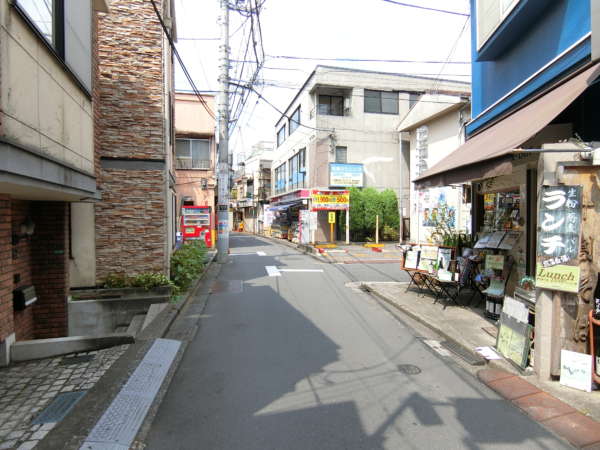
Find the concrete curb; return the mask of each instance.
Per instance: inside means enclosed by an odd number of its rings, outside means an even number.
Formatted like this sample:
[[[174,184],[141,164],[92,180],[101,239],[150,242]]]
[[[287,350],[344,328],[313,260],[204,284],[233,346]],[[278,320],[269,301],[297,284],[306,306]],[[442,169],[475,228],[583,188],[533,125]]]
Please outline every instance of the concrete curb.
[[[136,342],[130,346],[97,383],[75,406],[65,419],[59,423],[37,444],[36,449],[44,450],[67,449],[79,449],[89,433],[135,370],[155,340],[164,337],[179,339],[172,336],[172,331],[177,328],[177,321],[190,307],[199,298],[204,301],[204,306],[208,295],[199,294],[202,289],[208,292],[208,288],[203,281],[219,270],[214,263],[216,254],[212,254],[206,265],[204,270],[192,288],[186,293],[184,301],[166,308],[157,316],[155,320],[136,337]],[[187,343],[185,339],[152,405],[141,426],[133,446],[146,436],[152,421],[184,353]],[[186,335],[193,337],[194,331]],[[195,322],[192,327],[197,327]]]
[[[371,295],[383,301],[387,304],[432,330],[446,339],[463,348],[467,352],[471,354],[476,358],[481,358],[481,356],[474,351],[470,346],[463,342],[458,341],[453,337],[446,333],[442,328],[435,326],[418,315],[399,305],[387,296],[372,289],[365,283],[361,283],[361,288],[363,289]],[[493,360],[488,360],[486,366],[492,368],[502,370],[507,370],[504,366],[500,365]]]

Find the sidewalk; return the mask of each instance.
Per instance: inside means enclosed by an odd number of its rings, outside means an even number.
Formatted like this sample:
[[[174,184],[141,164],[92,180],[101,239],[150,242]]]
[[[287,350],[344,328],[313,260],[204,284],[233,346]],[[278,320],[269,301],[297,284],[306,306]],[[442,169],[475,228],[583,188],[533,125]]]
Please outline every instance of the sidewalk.
[[[480,380],[532,417],[578,447],[600,449],[600,423],[594,421],[600,421],[600,389],[589,393],[565,387],[557,381],[542,381],[533,373],[520,374],[518,370],[505,359],[488,361],[486,368],[477,372]],[[492,335],[495,329],[494,324],[485,318],[479,310],[451,305],[444,309],[443,302],[433,303],[433,299],[427,295],[423,297],[413,291],[406,291],[407,283],[371,283],[363,283],[363,287],[377,297],[448,339],[457,342],[466,350],[474,353],[474,348],[482,346],[495,347],[495,339]]]
[[[179,304],[170,304],[143,330],[135,338],[135,343],[89,352],[85,352],[14,364],[0,370],[0,450],[61,449],[79,449],[83,441],[137,368],[150,347],[160,338],[165,337],[182,342],[181,349],[149,411],[136,434],[142,440],[150,424],[156,409],[184,350],[185,343],[193,336],[208,289],[206,279],[216,268],[212,262],[215,253],[211,253],[205,271]],[[128,424],[114,423],[114,429],[105,431],[110,433]],[[114,448],[129,448],[120,446],[115,443]],[[191,312],[197,313],[189,316],[184,315]]]

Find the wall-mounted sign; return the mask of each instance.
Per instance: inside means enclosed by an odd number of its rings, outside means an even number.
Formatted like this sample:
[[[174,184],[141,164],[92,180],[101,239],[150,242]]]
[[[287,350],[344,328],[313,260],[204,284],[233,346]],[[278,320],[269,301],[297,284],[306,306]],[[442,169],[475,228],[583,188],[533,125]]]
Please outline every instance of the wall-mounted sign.
[[[329,185],[332,187],[363,187],[363,164],[329,163]]]
[[[313,190],[311,194],[312,204],[312,211],[323,210],[347,210],[349,207],[349,191],[327,191]]]
[[[579,281],[580,275],[578,257],[580,245],[581,211],[581,186],[542,186],[538,220],[537,252],[536,287],[575,293],[579,292]]]

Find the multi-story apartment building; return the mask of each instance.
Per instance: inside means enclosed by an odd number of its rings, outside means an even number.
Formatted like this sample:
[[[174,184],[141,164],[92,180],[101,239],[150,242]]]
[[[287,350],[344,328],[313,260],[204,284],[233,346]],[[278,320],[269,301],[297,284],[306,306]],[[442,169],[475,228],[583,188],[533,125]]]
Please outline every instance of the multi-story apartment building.
[[[202,94],[202,101],[195,94],[183,93],[177,93],[175,104],[176,150],[175,166],[176,170],[177,210],[178,215],[183,204],[209,207],[211,211],[211,241],[214,245],[215,231],[215,221],[216,151],[217,147],[215,138],[216,126],[214,115],[216,110],[214,96]]]
[[[239,164],[234,180],[232,205],[233,209],[234,229],[239,229],[239,224],[243,222],[243,229],[249,232],[262,233],[264,229],[264,220],[265,206],[271,193],[271,166],[274,155],[272,142],[261,141],[253,146],[250,155],[244,162]]]
[[[94,147],[93,74],[93,41],[97,12],[108,12],[107,5],[103,0],[82,0],[75,2],[45,3],[20,0],[1,0],[0,5],[0,323],[0,365],[7,364],[10,344],[15,340],[64,336],[67,332],[67,298],[69,286],[69,265],[74,254],[82,250],[78,241],[70,238],[81,232],[81,223],[69,220],[80,206],[92,211],[92,202],[100,198],[96,179]],[[27,286],[34,286],[35,294],[28,290],[25,297],[33,302],[26,305],[13,303]]]
[[[275,125],[276,149],[272,172],[273,186],[272,202],[275,206],[302,204],[305,209],[318,209],[316,229],[309,241],[322,241],[328,238],[328,210],[344,209],[343,203],[347,196],[336,197],[335,193],[350,186],[375,188],[379,190],[390,188],[396,192],[401,204],[408,203],[409,187],[408,144],[402,145],[397,129],[402,118],[423,93],[434,92],[460,95],[469,93],[470,85],[466,83],[407,75],[323,66],[317,66],[307,79]],[[316,205],[316,194],[322,201]]]

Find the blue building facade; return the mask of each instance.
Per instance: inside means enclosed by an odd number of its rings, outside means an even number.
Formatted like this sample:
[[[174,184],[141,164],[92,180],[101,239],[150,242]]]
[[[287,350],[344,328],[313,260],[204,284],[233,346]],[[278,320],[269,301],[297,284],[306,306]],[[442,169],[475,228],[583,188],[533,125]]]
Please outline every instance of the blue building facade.
[[[592,60],[592,0],[471,0],[472,28],[472,121],[467,127],[467,135],[472,136],[514,111],[545,89],[556,84]]]

